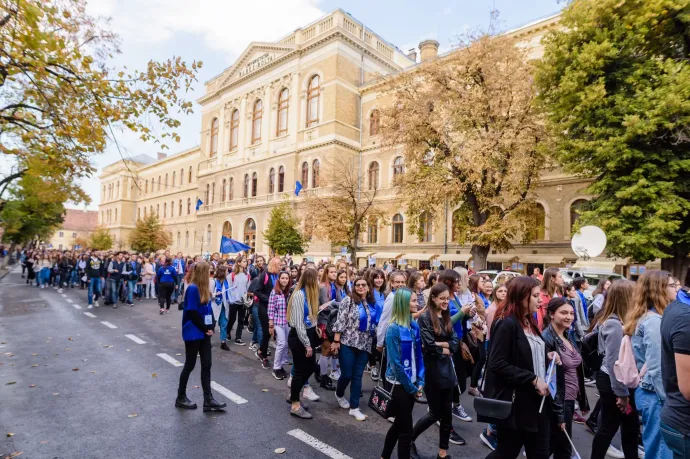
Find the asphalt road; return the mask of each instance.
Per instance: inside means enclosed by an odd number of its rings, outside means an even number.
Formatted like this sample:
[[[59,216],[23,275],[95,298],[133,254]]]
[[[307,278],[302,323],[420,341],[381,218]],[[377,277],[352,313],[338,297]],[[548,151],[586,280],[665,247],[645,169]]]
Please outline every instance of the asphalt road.
[[[183,363],[184,348],[180,331],[180,313],[175,306],[171,314],[160,316],[155,301],[136,302],[135,308],[123,306],[86,309],[86,292],[78,289],[66,290],[62,296],[55,290],[25,286],[17,270],[0,280],[0,458],[21,452],[21,459],[56,458],[301,458],[379,458],[385,435],[390,425],[365,406],[374,382],[365,373],[362,409],[370,417],[364,422],[358,422],[337,406],[334,394],[315,387],[322,400],[310,404],[314,420],[300,420],[289,416],[286,381],[276,381],[247,348],[231,345],[231,352],[220,351],[218,338],[214,338],[212,379],[217,385],[213,396],[228,403],[226,412],[203,413],[198,364],[190,379],[188,396],[199,404],[199,410],[189,411],[175,409],[174,402],[180,369],[157,355],[164,354]],[[450,445],[452,457],[483,458],[491,451],[478,440],[484,424],[454,420],[454,427],[469,443],[465,446]],[[416,441],[424,458],[436,458],[439,429],[432,427]],[[575,425],[574,442],[583,459],[589,457],[591,437],[581,426]],[[471,395],[463,394],[463,406],[474,417]],[[413,418],[418,419],[427,407],[417,404]],[[592,390],[590,400],[593,406],[597,398]],[[281,455],[274,451],[279,448],[286,448]]]

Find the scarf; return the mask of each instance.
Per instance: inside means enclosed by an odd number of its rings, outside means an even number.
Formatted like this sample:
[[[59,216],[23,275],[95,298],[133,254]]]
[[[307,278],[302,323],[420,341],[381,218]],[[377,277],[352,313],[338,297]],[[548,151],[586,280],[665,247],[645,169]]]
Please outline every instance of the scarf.
[[[587,314],[587,303],[586,299],[584,295],[581,291],[578,290],[577,293],[581,301],[582,308],[584,312],[584,317],[588,317]]]
[[[412,363],[413,339],[412,335],[411,330],[405,327],[400,326],[399,328],[401,344],[401,361],[405,374],[411,382],[413,380]]]
[[[335,301],[337,297],[336,292],[336,288],[334,283],[330,283],[331,299],[331,300]]]
[[[303,288],[301,291],[303,295],[304,299],[304,321],[307,328],[311,328],[312,327],[312,323],[309,317],[310,312],[308,303],[307,296],[305,289]]]
[[[375,327],[370,326],[370,319],[369,308],[364,306],[364,302],[360,301],[358,304],[359,314],[359,332],[366,332],[367,330],[372,331],[371,328],[375,331]]]

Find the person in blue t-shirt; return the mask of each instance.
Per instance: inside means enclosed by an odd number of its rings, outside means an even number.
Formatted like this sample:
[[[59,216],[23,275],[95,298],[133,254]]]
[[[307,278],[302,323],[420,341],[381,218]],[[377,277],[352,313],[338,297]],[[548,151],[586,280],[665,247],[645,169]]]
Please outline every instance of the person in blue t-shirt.
[[[175,268],[171,266],[171,260],[166,258],[164,261],[162,266],[157,270],[156,281],[158,285],[158,295],[160,311],[160,315],[165,312],[170,313],[171,298],[175,286],[176,272]]]
[[[186,395],[186,389],[189,377],[195,366],[197,357],[199,354],[201,365],[201,383],[204,395],[203,411],[221,410],[226,407],[226,403],[219,403],[213,397],[211,390],[211,366],[212,362],[211,345],[211,336],[213,336],[216,323],[211,306],[212,295],[210,291],[209,278],[210,268],[208,263],[202,261],[195,264],[191,273],[190,284],[186,289],[184,297],[184,308],[182,318],[182,337],[185,343],[185,363],[180,376],[177,399],[175,403],[176,407],[187,409],[196,409],[197,405],[188,399]]]

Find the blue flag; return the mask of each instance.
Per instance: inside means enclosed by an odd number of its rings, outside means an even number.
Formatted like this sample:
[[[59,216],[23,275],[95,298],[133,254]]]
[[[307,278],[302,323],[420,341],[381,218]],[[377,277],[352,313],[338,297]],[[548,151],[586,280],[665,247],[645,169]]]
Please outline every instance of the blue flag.
[[[225,236],[222,236],[220,248],[220,252],[224,254],[227,253],[237,253],[243,251],[247,251],[251,249],[251,247],[236,240]]]
[[[198,211],[203,204],[203,201],[200,199],[198,199],[196,205],[196,211]]]
[[[302,189],[303,188],[302,184],[298,181],[296,181],[295,190],[296,197],[297,196],[299,196],[299,193]]]
[[[557,383],[555,363],[555,359],[550,361],[551,362],[547,371],[546,380],[550,394],[554,400],[556,397],[557,387]]]

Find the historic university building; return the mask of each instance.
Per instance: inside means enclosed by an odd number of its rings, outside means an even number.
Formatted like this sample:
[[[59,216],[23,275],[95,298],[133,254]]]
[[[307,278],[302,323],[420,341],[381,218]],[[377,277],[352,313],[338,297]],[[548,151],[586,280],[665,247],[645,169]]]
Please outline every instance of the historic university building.
[[[377,136],[382,77],[400,73],[438,57],[438,41],[428,40],[419,43],[419,53],[414,49],[404,53],[340,8],[274,43],[252,42],[234,64],[205,84],[205,93],[199,100],[202,116],[200,146],[168,156],[161,154],[156,159],[142,155],[106,166],[100,177],[102,191],[99,208],[99,223],[109,228],[121,248],[126,248],[129,233],[137,220],[155,212],[172,236],[171,250],[187,254],[218,251],[222,234],[253,245],[258,253],[269,253],[262,236],[272,207],[283,200],[290,200],[298,217],[305,194],[321,192],[320,173],[331,160],[356,156],[366,186],[379,188],[377,197],[390,211],[390,225],[368,228],[359,244],[358,264],[374,259],[379,265],[388,260],[401,260],[419,267],[441,262],[447,266],[471,262],[468,248],[452,242],[452,216],[429,225],[422,238],[409,232],[404,209],[393,185],[394,175],[404,172],[404,162],[399,152],[381,150]],[[556,170],[544,170],[536,198],[539,205],[537,241],[526,245],[517,243],[509,254],[489,254],[489,268],[529,269],[533,266],[563,265],[577,260],[570,248],[570,231],[578,205],[588,198],[582,191],[587,183]],[[508,32],[529,48],[531,59],[541,56],[540,38],[559,22],[556,15]],[[323,241],[312,241],[305,256],[318,258],[340,254],[340,248]],[[305,187],[298,197],[294,192],[297,179]],[[197,211],[197,200],[204,202]]]

